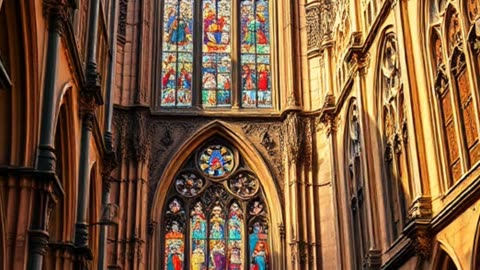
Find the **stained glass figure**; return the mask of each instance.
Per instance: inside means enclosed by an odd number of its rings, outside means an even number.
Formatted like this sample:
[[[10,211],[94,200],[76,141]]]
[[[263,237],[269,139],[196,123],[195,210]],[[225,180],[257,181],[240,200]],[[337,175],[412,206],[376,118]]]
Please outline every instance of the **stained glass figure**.
[[[243,224],[244,220],[243,216],[243,212],[237,202],[233,202],[230,207],[228,223],[228,270],[238,270],[242,269],[242,242]]]
[[[211,213],[210,222],[210,236],[209,240],[210,256],[209,270],[224,270],[226,267],[225,241],[225,215],[222,207],[220,203],[216,201],[216,204],[213,208]]]
[[[201,202],[197,202],[194,206],[190,216],[191,220],[191,236],[192,242],[191,263],[191,270],[200,270],[206,268],[206,256],[207,252],[206,248],[207,236],[207,223],[206,216],[204,212],[203,207]]]
[[[249,203],[249,250],[250,262],[251,264],[250,269],[263,270],[268,269],[268,258],[269,254],[268,249],[268,226],[266,220],[266,210],[263,201],[260,199],[256,199]]]
[[[233,193],[241,197],[249,197],[253,195],[258,191],[258,187],[259,187],[258,181],[255,175],[249,172],[240,172],[233,177],[234,178],[229,179],[228,184],[229,187]]]
[[[191,106],[192,94],[193,50],[193,0],[166,0],[165,5],[164,19],[163,46],[161,89],[161,106],[166,107],[172,107]]]
[[[203,0],[203,44],[202,49],[203,53],[202,84],[202,101],[204,106],[209,107],[215,107],[230,106],[231,102],[231,67],[231,43],[230,39],[231,29],[231,13],[230,2],[226,0]]]
[[[184,226],[185,214],[182,205],[179,200],[175,199],[171,201],[166,212],[165,242],[165,269],[170,270],[179,270],[183,269],[184,255],[184,246],[185,242],[184,235]]]
[[[201,177],[196,174],[192,172],[186,172],[179,174],[176,178],[175,182],[175,186],[178,192],[184,196],[188,197],[192,197],[198,195],[198,194],[203,187],[204,185],[204,181]]]
[[[208,147],[202,151],[199,157],[198,163],[200,168],[204,174],[210,177],[222,177],[230,174],[234,166],[234,158],[233,154],[231,150],[223,146],[219,145],[213,145]]]
[[[241,15],[241,65],[242,107],[272,107],[271,84],[270,61],[269,55],[270,51],[269,16],[269,5],[268,0],[242,0],[240,9]]]

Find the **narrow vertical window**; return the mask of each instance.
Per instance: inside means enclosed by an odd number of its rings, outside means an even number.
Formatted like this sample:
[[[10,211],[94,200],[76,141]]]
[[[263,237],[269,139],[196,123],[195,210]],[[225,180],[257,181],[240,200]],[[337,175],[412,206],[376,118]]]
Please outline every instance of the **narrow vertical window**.
[[[230,1],[224,0],[203,0],[203,44],[202,49],[203,53],[202,70],[202,102],[205,107],[221,107],[230,106],[231,101],[231,26],[232,28]]]
[[[243,226],[244,220],[243,216],[243,212],[238,203],[233,202],[230,207],[228,218],[229,218],[228,223],[228,270],[238,270],[243,269],[242,260],[242,248],[243,244],[242,240]]]
[[[194,206],[190,217],[191,219],[191,228],[192,234],[191,248],[192,252],[190,253],[191,259],[192,270],[201,269],[205,269],[207,260],[206,259],[207,249],[206,251],[207,231],[207,224],[206,217],[203,206],[201,202],[197,202]]]
[[[225,246],[226,248],[225,237],[225,216],[223,206],[217,201],[214,205],[212,211],[210,221],[210,239],[209,241],[210,257],[209,270],[218,270],[226,268],[226,253]]]
[[[184,261],[185,237],[184,239],[185,225],[185,213],[184,209],[182,205],[178,199],[173,199],[169,204],[165,214],[166,215],[165,238],[165,269],[171,270],[183,269]]]
[[[241,31],[240,41],[241,43],[241,77],[242,107],[272,107],[270,60],[269,5],[268,0],[242,0],[240,9]]]
[[[350,221],[352,228],[354,241],[352,246],[356,268],[354,269],[361,269],[364,262],[364,258],[368,248],[366,230],[367,232],[367,227],[364,197],[366,197],[363,181],[363,176],[361,168],[361,144],[360,140],[361,136],[358,107],[355,98],[350,105],[348,113],[349,120],[346,129],[346,143],[347,147],[346,158],[348,163],[347,184],[348,197],[350,205]]]
[[[164,7],[163,40],[161,91],[161,106],[168,107],[192,106],[192,82],[193,60],[193,0],[166,0]]]
[[[268,246],[267,242],[268,238],[268,226],[266,220],[266,211],[265,206],[262,200],[256,199],[258,200],[254,200],[250,203],[249,212],[249,253],[251,265],[253,269],[263,270],[268,269]]]

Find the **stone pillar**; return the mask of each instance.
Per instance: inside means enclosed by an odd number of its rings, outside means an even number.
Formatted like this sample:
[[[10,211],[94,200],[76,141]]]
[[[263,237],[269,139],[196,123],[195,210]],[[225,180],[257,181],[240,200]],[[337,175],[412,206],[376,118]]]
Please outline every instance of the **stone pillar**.
[[[98,24],[99,4],[99,0],[91,0],[90,7],[87,49],[86,78],[86,83],[80,94],[80,113],[82,120],[82,125],[79,166],[79,178],[77,210],[77,215],[75,227],[75,238],[74,242],[77,256],[74,265],[74,269],[86,269],[86,261],[94,258],[88,244],[88,226],[86,219],[89,196],[90,184],[89,160],[90,152],[90,144],[93,127],[96,123],[96,108],[103,103],[101,93],[100,79],[97,70],[96,57]]]
[[[89,162],[90,148],[90,143],[95,117],[94,110],[95,112],[96,104],[95,99],[90,95],[86,93],[82,93],[81,98],[81,103],[82,109],[81,113],[82,117],[82,126],[80,152],[79,177],[77,209],[77,215],[75,227],[75,238],[74,242],[76,254],[76,259],[74,265],[74,269],[86,269],[86,261],[94,258],[88,245],[88,224],[86,223],[86,219],[89,196],[90,184]]]
[[[104,139],[106,150],[105,148],[106,155],[103,161],[104,165],[103,174],[103,183],[102,206],[103,208],[110,202],[110,175],[112,170],[117,166],[115,154],[113,149],[112,134],[113,95],[113,91],[115,86],[114,78],[115,74],[116,60],[117,34],[118,17],[117,14],[117,0],[112,0],[109,26],[111,35],[110,38],[110,47],[111,55],[109,59],[107,79],[106,100],[105,123],[104,129],[105,129]],[[107,228],[103,225],[100,229],[98,259],[98,270],[105,270],[105,256],[107,240]]]
[[[41,270],[49,238],[48,229],[48,224],[51,212],[55,206],[59,196],[63,196],[63,190],[55,172],[56,161],[54,145],[55,99],[55,85],[57,74],[57,65],[58,61],[59,45],[64,26],[68,16],[67,12],[68,6],[61,1],[43,1],[44,14],[47,20],[48,28],[48,34],[46,60],[46,66],[43,93],[42,110],[40,128],[40,135],[36,167],[33,173],[34,184],[33,203],[37,208],[32,217],[29,233],[29,250],[27,266],[28,270]]]

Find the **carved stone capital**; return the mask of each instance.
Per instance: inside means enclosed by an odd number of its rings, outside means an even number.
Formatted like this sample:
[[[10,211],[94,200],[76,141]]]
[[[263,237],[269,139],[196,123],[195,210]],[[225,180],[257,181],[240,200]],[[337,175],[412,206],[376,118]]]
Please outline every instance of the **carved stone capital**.
[[[337,124],[337,117],[335,114],[335,98],[333,94],[328,94],[326,95],[324,103],[322,107],[321,112],[319,119],[318,124],[319,129],[326,128],[327,137],[328,135],[329,137],[332,133],[336,132]]]
[[[96,117],[96,110],[98,106],[98,104],[95,97],[91,92],[83,91],[81,93],[80,91],[79,106],[79,113],[81,118],[83,122],[82,123],[87,129],[92,130],[95,117]]]

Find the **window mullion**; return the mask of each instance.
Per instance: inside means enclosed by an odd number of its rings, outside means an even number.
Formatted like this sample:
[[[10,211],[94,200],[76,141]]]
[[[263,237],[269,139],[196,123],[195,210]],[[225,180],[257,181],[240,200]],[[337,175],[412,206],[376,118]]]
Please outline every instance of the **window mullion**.
[[[240,109],[240,104],[239,104],[241,88],[240,85],[240,64],[241,60],[240,47],[240,33],[241,21],[240,23],[239,5],[238,0],[231,0],[232,24],[235,27],[232,27],[231,36],[232,43],[231,52],[232,56],[231,57],[232,76],[231,99],[232,109]]]
[[[194,36],[193,38],[194,42],[193,51],[194,56],[193,69],[193,77],[192,102],[192,106],[199,108],[202,106],[202,101],[201,97],[202,93],[202,51],[203,29],[203,22],[202,9],[203,1],[194,1],[195,4],[194,9]]]

